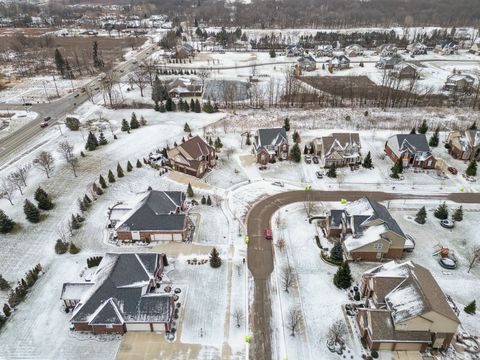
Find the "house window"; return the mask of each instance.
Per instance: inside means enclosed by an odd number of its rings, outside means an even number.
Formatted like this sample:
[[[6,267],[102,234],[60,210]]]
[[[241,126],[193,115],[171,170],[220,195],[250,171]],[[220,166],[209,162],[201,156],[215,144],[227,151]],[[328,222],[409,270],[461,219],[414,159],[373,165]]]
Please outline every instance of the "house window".
[[[375,243],[374,245],[374,249],[377,250],[381,250],[383,248],[383,244],[381,243]]]
[[[113,325],[111,324],[106,324],[106,328],[109,329],[113,329]]]
[[[377,252],[376,254],[376,258],[379,259],[383,258],[382,257],[382,253],[381,252]]]

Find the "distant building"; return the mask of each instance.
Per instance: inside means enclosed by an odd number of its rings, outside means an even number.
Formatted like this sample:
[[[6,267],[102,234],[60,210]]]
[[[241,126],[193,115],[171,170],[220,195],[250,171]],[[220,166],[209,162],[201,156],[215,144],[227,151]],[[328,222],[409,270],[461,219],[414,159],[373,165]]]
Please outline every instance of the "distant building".
[[[363,56],[364,54],[364,48],[360,45],[356,44],[352,44],[345,47],[345,55],[349,57]]]
[[[471,76],[467,74],[453,74],[448,76],[446,81],[444,85],[444,89],[450,91],[463,92],[467,92],[471,91],[474,84],[476,80]]]
[[[415,42],[407,45],[406,51],[411,54],[414,55],[422,55],[427,54],[427,46],[420,42]]]
[[[460,324],[457,313],[452,309],[455,305],[451,304],[428,269],[413,262],[398,264],[392,261],[367,271],[362,275],[361,295],[364,307],[358,309],[356,320],[361,335],[370,350],[411,351],[419,351],[424,352],[429,347],[436,349],[444,349],[448,348]]]
[[[358,133],[332,133],[331,135],[318,138],[313,141],[313,146],[315,154],[319,156],[321,164],[325,167],[330,167],[333,163],[338,167],[359,164],[361,161],[361,156],[360,152],[361,148],[360,138]]]
[[[286,53],[287,57],[297,57],[303,55],[304,51],[304,47],[299,44],[290,44],[292,45],[288,45],[286,49]]]
[[[425,134],[399,134],[389,137],[385,146],[385,151],[394,163],[400,158],[402,161],[403,167],[411,167],[425,169],[431,169],[435,168],[436,160],[433,155],[430,148]]]
[[[388,56],[392,56],[396,54],[397,54],[398,50],[397,46],[394,44],[383,44],[379,46],[378,46],[375,51],[376,54],[384,57]]]
[[[330,67],[334,69],[342,70],[343,69],[348,69],[350,66],[350,59],[344,55],[336,55],[331,58],[328,62]]]
[[[177,78],[168,84],[168,92],[171,97],[182,97],[180,98],[189,97],[201,97],[203,92],[202,84],[198,81],[194,79],[184,78]]]
[[[480,130],[466,130],[464,131],[454,131],[450,133],[448,140],[449,148],[449,152],[454,158],[462,160],[469,160],[474,159],[480,161]]]
[[[394,77],[401,80],[406,79],[415,79],[419,77],[418,69],[417,66],[407,62],[401,62],[395,65],[394,65],[392,70],[390,70],[390,76]]]
[[[333,53],[334,49],[332,45],[328,44],[323,44],[325,45],[317,45],[316,50],[316,56],[319,57],[329,57],[333,56]]]
[[[470,47],[469,52],[476,55],[480,55],[480,43],[476,42],[478,43],[475,43]]]
[[[393,69],[395,65],[399,64],[403,61],[403,57],[399,54],[396,54],[392,55],[388,55],[380,57],[379,61],[374,65],[378,68],[387,70],[388,69]]]
[[[316,61],[313,57],[313,56],[309,54],[306,54],[296,60],[299,66],[302,71],[312,71],[316,70]]]
[[[198,136],[195,136],[167,151],[169,165],[171,166],[173,170],[195,176],[200,178],[216,164],[216,157],[215,148],[207,144],[203,139]]]
[[[288,158],[289,146],[288,137],[284,128],[265,128],[263,129],[258,129],[255,134],[253,148],[257,162],[261,164],[266,164],[280,158],[284,160]]]
[[[459,46],[457,41],[447,41],[443,43],[436,45],[433,51],[436,53],[444,55],[449,55],[458,54],[458,52]]]

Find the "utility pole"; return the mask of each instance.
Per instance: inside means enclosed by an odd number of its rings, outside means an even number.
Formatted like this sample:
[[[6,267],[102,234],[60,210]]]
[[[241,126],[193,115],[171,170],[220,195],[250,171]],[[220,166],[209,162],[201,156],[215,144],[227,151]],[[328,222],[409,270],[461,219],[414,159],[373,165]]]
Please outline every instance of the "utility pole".
[[[49,101],[48,98],[47,89],[46,91],[45,81],[42,82],[45,94],[47,101]]]
[[[55,76],[52,74],[55,87],[57,96],[58,98],[60,97],[58,89],[56,82]]]

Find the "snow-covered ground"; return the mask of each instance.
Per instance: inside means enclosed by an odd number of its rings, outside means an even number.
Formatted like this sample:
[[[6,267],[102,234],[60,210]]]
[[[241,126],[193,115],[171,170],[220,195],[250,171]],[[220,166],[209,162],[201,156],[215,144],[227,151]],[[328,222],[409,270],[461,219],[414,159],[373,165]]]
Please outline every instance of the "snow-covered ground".
[[[9,134],[17,130],[31,121],[36,119],[38,115],[36,112],[25,110],[0,110],[0,138]]]

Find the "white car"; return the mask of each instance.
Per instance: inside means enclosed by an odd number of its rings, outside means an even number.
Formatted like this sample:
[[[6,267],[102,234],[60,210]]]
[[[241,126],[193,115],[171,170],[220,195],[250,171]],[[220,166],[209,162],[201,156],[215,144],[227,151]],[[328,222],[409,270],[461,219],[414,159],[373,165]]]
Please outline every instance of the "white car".
[[[272,186],[273,185],[281,187],[284,187],[284,183],[279,181],[275,181],[277,182],[272,182]]]

